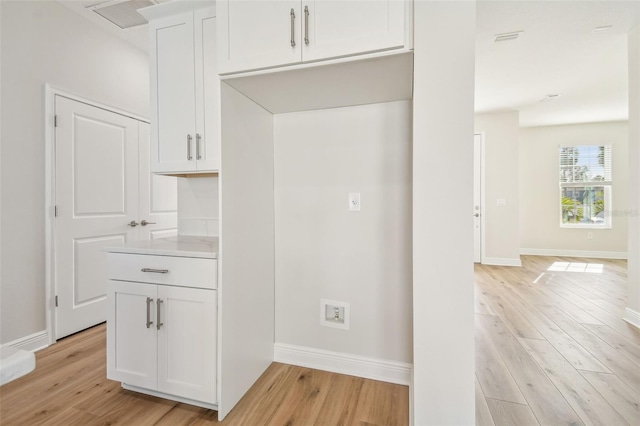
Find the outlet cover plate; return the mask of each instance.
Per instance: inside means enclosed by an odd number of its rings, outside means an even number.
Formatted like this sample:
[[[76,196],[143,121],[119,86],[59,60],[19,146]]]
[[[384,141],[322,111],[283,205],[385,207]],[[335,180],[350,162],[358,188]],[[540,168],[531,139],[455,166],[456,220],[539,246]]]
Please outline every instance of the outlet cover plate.
[[[325,299],[321,299],[320,308],[320,325],[347,330],[350,330],[350,305],[348,302],[331,300]],[[337,309],[340,318],[334,320],[333,317]]]

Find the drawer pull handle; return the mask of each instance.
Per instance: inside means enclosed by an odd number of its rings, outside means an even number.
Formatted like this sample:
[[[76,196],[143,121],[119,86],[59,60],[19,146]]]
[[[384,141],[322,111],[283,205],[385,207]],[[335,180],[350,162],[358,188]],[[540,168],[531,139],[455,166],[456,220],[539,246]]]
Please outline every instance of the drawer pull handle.
[[[305,16],[305,34],[304,41],[306,46],[309,46],[310,42],[309,37],[309,10],[308,6],[305,6],[304,10]]]
[[[147,297],[146,302],[146,327],[148,330],[153,323],[150,318],[150,306],[153,301],[153,299],[149,297]]]
[[[291,32],[291,36],[290,43],[292,48],[296,46],[295,37],[295,13],[293,8],[291,8],[290,13]]]
[[[161,304],[163,303],[162,299],[157,299],[156,304],[157,302],[157,330],[161,330],[160,329],[163,324],[161,321],[161,312],[160,314],[161,308]]]
[[[161,269],[147,268],[143,268],[142,267],[141,272],[145,272],[156,273],[165,274],[169,272],[169,270],[167,269]]]

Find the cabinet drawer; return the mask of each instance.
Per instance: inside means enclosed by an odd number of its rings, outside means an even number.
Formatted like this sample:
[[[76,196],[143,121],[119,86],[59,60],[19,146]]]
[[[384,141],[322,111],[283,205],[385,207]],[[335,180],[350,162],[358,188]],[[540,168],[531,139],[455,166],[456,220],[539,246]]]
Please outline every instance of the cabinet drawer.
[[[211,259],[131,254],[123,253],[108,253],[108,271],[109,279],[124,281],[129,281],[187,287],[217,289],[217,259]]]

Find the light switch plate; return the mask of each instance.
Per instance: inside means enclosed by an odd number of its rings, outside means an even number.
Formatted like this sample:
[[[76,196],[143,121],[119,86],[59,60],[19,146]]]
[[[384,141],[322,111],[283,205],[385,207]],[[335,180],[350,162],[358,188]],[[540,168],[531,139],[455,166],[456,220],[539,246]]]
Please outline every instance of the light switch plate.
[[[498,207],[502,207],[506,206],[506,199],[502,198],[498,198],[500,199],[497,199],[497,205]]]

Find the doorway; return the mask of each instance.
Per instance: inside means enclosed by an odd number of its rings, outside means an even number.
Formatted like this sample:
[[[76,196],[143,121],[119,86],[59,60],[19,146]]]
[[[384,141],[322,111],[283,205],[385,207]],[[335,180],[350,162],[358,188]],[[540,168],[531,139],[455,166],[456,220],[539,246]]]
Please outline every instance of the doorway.
[[[54,204],[53,235],[53,336],[56,340],[102,322],[106,321],[107,265],[103,246],[118,245],[128,241],[170,236],[177,234],[177,183],[174,177],[151,175],[149,164],[149,150],[150,140],[149,123],[77,98],[56,94],[52,97],[55,116],[53,134],[54,139],[52,200]]]

